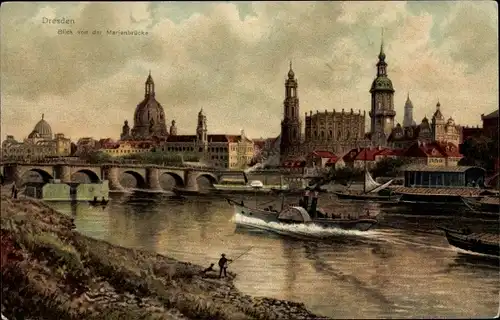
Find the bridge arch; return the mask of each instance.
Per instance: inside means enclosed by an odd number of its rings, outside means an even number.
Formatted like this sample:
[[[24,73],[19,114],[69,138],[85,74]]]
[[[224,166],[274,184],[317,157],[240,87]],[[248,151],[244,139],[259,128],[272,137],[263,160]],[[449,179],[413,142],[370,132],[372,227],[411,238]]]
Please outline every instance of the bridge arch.
[[[160,172],[160,177],[164,175],[167,175],[173,178],[175,182],[175,187],[183,187],[185,186],[184,179],[178,174],[174,172],[164,171],[165,172]]]
[[[44,183],[46,183],[53,179],[53,175],[42,169],[38,168],[30,168],[20,173],[19,177],[21,180],[21,182],[23,182],[22,180],[25,176],[31,172],[35,172],[39,174],[42,178]],[[25,183],[28,181],[24,181]]]
[[[84,174],[90,179],[91,183],[99,183],[101,180],[97,174],[93,171],[88,169],[82,169],[73,173],[71,179],[73,182],[73,176],[78,173],[82,173]]]
[[[122,172],[122,176],[124,174],[128,174],[134,177],[136,181],[136,188],[139,189],[146,189],[147,187],[146,181],[144,177],[138,172],[133,170],[125,170]]]
[[[197,177],[196,176],[198,185],[199,185],[198,179],[202,178],[202,177],[207,179],[212,186],[215,184],[219,183],[218,182],[217,176],[213,175],[215,174],[207,173],[201,173]]]

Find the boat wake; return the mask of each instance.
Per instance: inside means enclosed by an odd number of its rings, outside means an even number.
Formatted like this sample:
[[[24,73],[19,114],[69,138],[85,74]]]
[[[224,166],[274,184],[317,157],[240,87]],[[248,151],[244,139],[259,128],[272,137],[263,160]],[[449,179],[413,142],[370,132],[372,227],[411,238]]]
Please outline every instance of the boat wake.
[[[289,224],[274,222],[265,222],[259,219],[247,217],[239,214],[235,214],[232,219],[232,221],[239,225],[251,227],[260,229],[276,233],[287,236],[305,240],[310,239],[326,239],[340,237],[355,237],[376,238],[382,235],[382,233],[375,231],[370,231],[346,230],[338,228],[326,228],[312,224],[308,225],[300,224]]]

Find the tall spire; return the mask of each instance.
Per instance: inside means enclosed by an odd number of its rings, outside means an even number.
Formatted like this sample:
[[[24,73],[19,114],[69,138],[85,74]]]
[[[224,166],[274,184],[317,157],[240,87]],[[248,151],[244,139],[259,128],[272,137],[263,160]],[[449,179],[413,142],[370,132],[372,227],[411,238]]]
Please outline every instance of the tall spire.
[[[294,72],[292,68],[292,61],[291,59],[289,63],[289,67],[288,78],[290,79],[294,79]]]
[[[42,115],[41,119],[44,120],[44,114],[42,112]]]
[[[386,56],[384,52],[384,30],[382,27],[381,34],[381,43],[379,56],[379,60],[383,61],[384,60]]]
[[[151,96],[151,97],[155,95],[154,82],[151,75],[151,70],[149,70],[149,73],[147,79],[145,83],[145,96]]]

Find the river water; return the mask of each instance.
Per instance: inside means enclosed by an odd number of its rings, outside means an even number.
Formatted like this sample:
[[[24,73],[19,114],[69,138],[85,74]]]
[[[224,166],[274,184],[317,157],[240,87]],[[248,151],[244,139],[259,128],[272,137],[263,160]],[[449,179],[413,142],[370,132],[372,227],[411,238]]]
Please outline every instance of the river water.
[[[496,315],[499,307],[499,262],[461,253],[449,246],[443,234],[435,229],[435,225],[466,225],[498,233],[498,221],[448,218],[424,215],[406,214],[400,209],[389,206],[385,208],[378,205],[337,200],[330,196],[322,197],[320,205],[340,213],[360,213],[369,210],[371,214],[378,214],[379,224],[368,232],[339,232],[338,237],[325,241],[302,240],[236,225],[233,216],[233,210],[225,200],[217,199],[174,200],[167,195],[155,196],[114,196],[107,207],[92,207],[85,203],[74,205],[59,203],[52,204],[56,209],[74,216],[77,229],[86,235],[126,247],[149,250],[205,266],[216,262],[222,252],[233,258],[249,251],[229,266],[237,275],[235,285],[246,294],[304,302],[311,311],[331,318],[381,318],[492,317]],[[261,203],[270,200],[263,198],[256,200]]]

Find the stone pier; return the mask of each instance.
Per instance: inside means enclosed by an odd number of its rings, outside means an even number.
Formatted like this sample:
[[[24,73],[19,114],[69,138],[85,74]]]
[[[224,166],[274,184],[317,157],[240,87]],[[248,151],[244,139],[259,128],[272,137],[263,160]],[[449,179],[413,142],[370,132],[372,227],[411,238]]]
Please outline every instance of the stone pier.
[[[199,188],[197,180],[197,173],[192,171],[193,170],[186,170],[184,174],[184,177],[185,185],[184,189],[192,191],[199,191]]]
[[[125,192],[126,189],[121,185],[119,179],[120,177],[119,172],[119,168],[115,167],[104,167],[102,170],[102,175],[104,180],[108,180],[109,182],[109,190],[112,191],[118,191]]]
[[[59,179],[62,183],[70,183],[71,181],[71,172],[70,167],[63,165],[56,165],[58,166],[54,166],[54,168],[53,175],[55,179]]]
[[[153,191],[163,191],[163,190],[160,184],[159,177],[159,169],[157,168],[146,168],[146,185],[148,190]]]
[[[20,175],[19,168],[16,166],[4,166],[3,174],[5,181],[6,184],[9,184],[14,182],[17,184],[21,183],[20,182],[21,177]]]

